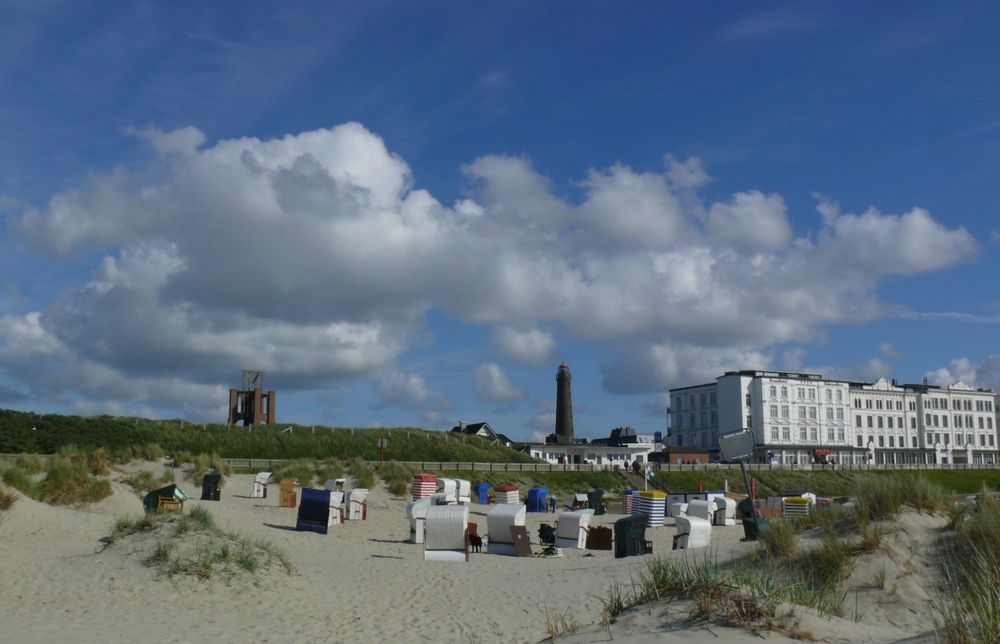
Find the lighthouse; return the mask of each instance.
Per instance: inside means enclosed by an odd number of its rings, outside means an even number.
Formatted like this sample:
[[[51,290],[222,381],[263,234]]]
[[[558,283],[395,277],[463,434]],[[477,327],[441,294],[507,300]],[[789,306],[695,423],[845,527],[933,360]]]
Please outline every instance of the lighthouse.
[[[557,387],[556,402],[555,435],[557,444],[568,445],[573,443],[573,422],[571,392],[571,374],[567,364],[564,360],[559,367],[556,376]]]

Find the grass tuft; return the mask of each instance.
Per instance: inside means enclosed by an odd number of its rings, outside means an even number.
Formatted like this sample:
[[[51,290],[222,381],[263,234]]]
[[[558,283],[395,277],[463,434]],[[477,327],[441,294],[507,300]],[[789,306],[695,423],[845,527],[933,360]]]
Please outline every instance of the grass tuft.
[[[86,464],[81,460],[69,460],[56,458],[53,462],[44,480],[40,482],[37,488],[37,498],[44,502],[57,505],[81,505],[98,501],[111,495],[112,489],[109,481],[95,478],[90,472]]]
[[[0,490],[0,511],[9,511],[19,498],[15,493],[5,490]]]
[[[763,531],[760,541],[762,549],[769,555],[775,557],[785,557],[789,556],[794,552],[796,544],[795,526],[791,522],[783,520],[776,520],[768,523],[767,529]]]

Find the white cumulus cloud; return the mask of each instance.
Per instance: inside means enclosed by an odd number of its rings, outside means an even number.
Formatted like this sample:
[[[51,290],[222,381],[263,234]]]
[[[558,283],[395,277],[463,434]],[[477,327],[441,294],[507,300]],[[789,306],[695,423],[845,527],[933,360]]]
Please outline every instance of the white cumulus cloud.
[[[523,398],[527,395],[524,389],[513,384],[498,363],[491,362],[479,365],[474,371],[474,378],[475,390],[480,397],[489,402],[496,402],[518,400]]]

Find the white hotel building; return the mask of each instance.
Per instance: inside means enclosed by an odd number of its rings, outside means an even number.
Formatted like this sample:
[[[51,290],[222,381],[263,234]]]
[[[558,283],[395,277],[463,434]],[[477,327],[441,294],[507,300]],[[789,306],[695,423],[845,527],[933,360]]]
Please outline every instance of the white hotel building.
[[[668,439],[670,445],[705,448],[717,458],[719,435],[747,428],[754,431],[757,463],[803,464],[821,462],[891,464],[1000,463],[998,397],[992,390],[972,388],[961,383],[946,387],[917,384],[901,385],[882,379],[872,383],[826,380],[821,375],[767,371],[727,372],[711,383],[671,389],[668,413]]]

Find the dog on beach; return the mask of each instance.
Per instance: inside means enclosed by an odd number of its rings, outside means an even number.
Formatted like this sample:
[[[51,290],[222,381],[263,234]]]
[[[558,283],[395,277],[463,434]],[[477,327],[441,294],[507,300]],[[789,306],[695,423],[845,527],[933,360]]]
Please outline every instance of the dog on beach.
[[[480,553],[482,548],[483,542],[481,537],[477,535],[469,535],[470,544],[472,552]]]

